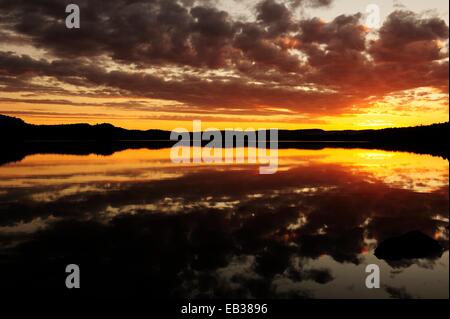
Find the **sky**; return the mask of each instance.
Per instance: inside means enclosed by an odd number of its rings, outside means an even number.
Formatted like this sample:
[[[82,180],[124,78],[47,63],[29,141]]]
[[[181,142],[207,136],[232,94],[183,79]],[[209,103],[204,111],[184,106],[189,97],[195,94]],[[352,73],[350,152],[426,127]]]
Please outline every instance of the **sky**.
[[[53,0],[0,0],[0,114],[15,116],[35,124],[86,123],[109,123],[131,129],[158,129],[192,128],[192,120],[201,120],[204,128],[273,128],[286,129],[309,128],[336,129],[359,129],[410,126],[448,121],[448,91],[449,5],[446,0],[361,0]],[[65,8],[70,2],[80,6],[80,29],[68,29],[65,23],[66,15]],[[379,13],[379,23],[373,23],[374,11],[367,11],[369,5],[375,5]]]

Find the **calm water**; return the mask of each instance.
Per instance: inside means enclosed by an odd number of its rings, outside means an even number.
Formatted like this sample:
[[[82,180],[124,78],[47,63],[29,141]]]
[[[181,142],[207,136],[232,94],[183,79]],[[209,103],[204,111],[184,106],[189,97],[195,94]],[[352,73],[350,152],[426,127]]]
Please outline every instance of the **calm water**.
[[[111,156],[31,155],[19,162],[0,165],[0,281],[4,294],[65,294],[65,266],[71,262],[81,266],[81,287],[76,294],[106,297],[200,297],[339,298],[449,298],[448,213],[448,161],[437,157],[407,153],[357,149],[279,150],[279,172],[273,175],[259,175],[259,165],[172,164],[169,159],[169,149],[157,150],[140,149],[118,152]],[[373,251],[379,241],[417,229],[440,241],[446,250],[442,257],[388,263],[375,257]],[[381,271],[381,288],[369,290],[365,286],[365,266],[371,263],[379,264]]]

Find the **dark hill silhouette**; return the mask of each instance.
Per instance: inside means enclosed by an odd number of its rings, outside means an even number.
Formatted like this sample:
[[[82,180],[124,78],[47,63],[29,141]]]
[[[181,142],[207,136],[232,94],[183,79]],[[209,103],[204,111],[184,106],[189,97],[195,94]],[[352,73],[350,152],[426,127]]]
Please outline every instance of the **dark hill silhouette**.
[[[0,115],[0,140],[4,146],[0,156],[0,164],[21,159],[27,155],[37,153],[88,154],[93,153],[107,155],[127,148],[155,148],[170,147],[174,142],[170,140],[170,132],[166,131],[153,129],[144,131],[123,129],[106,123],[94,125],[84,124],[50,125],[35,125],[29,124],[18,118]],[[389,150],[406,151],[436,155],[448,158],[447,137],[449,133],[449,122],[431,125],[400,128],[391,128],[376,130],[356,130],[326,131],[318,129],[298,130],[279,130],[279,148],[299,148],[318,149],[326,147],[344,147],[375,148]]]
[[[129,140],[139,140],[146,139],[153,140],[158,139],[165,140],[170,136],[170,132],[159,130],[150,130],[146,131],[132,130],[128,130],[105,123],[96,125],[82,124],[50,125],[34,125],[25,123],[22,119],[0,115],[0,139],[8,141],[42,141],[67,140],[79,141],[83,140],[100,141]]]

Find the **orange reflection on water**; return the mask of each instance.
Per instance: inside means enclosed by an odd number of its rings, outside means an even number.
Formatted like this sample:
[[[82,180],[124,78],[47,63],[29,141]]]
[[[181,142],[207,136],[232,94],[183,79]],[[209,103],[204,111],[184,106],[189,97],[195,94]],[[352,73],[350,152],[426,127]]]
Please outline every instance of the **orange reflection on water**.
[[[418,191],[426,192],[439,189],[448,185],[448,161],[440,157],[404,152],[387,151],[379,150],[326,148],[321,150],[303,150],[291,149],[279,151],[280,159],[280,165],[289,163],[293,164],[308,163],[318,163],[337,164],[348,168],[355,174],[364,172],[369,174],[376,179],[400,188],[411,189]]]
[[[0,166],[0,186],[17,186],[47,184],[56,184],[60,182],[69,182],[78,183],[100,181],[109,181],[148,180],[170,178],[181,176],[192,170],[205,169],[217,169],[218,165],[223,170],[234,168],[245,169],[255,169],[256,173],[259,166],[267,162],[267,158],[257,159],[256,163],[247,163],[248,149],[244,151],[246,163],[191,163],[173,163],[170,158],[170,148],[152,150],[148,149],[130,149],[118,152],[108,156],[98,155],[76,155],[38,154],[28,156],[21,161]],[[326,148],[318,150],[292,149],[278,149],[278,171],[285,171],[297,166],[304,166],[321,164],[336,165],[354,174],[365,173],[363,175],[399,188],[411,189],[416,191],[427,192],[439,189],[448,185],[448,161],[439,157],[403,152],[361,149]],[[194,153],[194,149],[190,149],[190,154]]]

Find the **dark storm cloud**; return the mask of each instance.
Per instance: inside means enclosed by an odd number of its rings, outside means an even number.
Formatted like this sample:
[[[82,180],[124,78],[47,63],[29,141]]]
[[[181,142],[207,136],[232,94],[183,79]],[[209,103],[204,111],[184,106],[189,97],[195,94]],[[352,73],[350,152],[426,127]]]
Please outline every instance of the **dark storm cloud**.
[[[310,75],[310,81],[329,86],[340,86],[340,90],[349,94],[354,94],[354,89],[361,91],[366,94],[363,89],[364,85],[371,86],[369,74],[373,72],[373,66],[370,62],[365,54],[365,44],[366,30],[361,24],[361,13],[353,15],[341,15],[337,17],[329,23],[324,22],[316,18],[300,21],[300,28],[301,32],[299,36],[301,50],[308,56],[308,63],[313,69]]]
[[[444,21],[436,17],[428,18],[423,18],[417,14],[409,11],[394,11],[388,18],[380,30],[380,37],[377,41],[373,41],[370,50],[370,52],[377,61],[386,61],[411,62],[415,63],[426,62],[437,60],[447,57],[448,53],[444,55],[441,46],[438,41],[445,41],[449,36],[448,27]]]
[[[300,6],[315,7],[313,8],[321,7],[325,7],[330,6],[333,1],[334,0],[289,0],[287,1],[292,7],[296,8]]]
[[[338,51],[351,50],[363,51],[365,48],[365,38],[366,32],[360,21],[362,15],[360,13],[353,15],[341,15],[335,18],[332,22],[326,23],[316,18],[301,21],[300,24],[301,33],[300,38],[304,43],[313,43],[326,44],[328,50]]]
[[[50,62],[43,60],[35,60],[27,56],[18,56],[8,53],[0,53],[0,73],[12,77],[24,77],[31,78],[35,76],[51,76],[63,82],[78,85],[89,85],[94,87],[103,86],[116,89],[116,95],[129,95],[170,100],[174,99],[189,104],[206,107],[211,106],[224,107],[239,106],[247,108],[257,105],[274,105],[279,99],[279,93],[284,95],[284,105],[292,108],[296,107],[299,100],[308,101],[303,110],[313,112],[327,101],[333,95],[335,111],[339,102],[343,108],[349,98],[332,93],[324,94],[314,92],[296,91],[288,86],[283,88],[275,88],[270,85],[254,85],[247,83],[245,79],[235,79],[229,82],[218,81],[208,81],[199,77],[194,77],[187,75],[176,81],[166,81],[158,76],[142,73],[132,73],[121,71],[114,71],[108,72],[95,65],[83,63],[83,59],[76,62],[67,60],[61,60]],[[204,94],[205,90],[209,94]]]
[[[278,3],[274,0],[264,0],[258,4],[257,9],[257,14],[256,18],[269,27],[270,32],[277,34],[283,33],[289,30],[293,27],[292,15],[288,8],[284,4]]]
[[[379,31],[379,39],[367,43],[368,30],[362,25],[362,14],[341,15],[328,22],[315,18],[299,20],[293,16],[292,6],[328,6],[330,1],[291,1],[261,0],[254,9],[254,20],[243,21],[216,7],[214,1],[136,0],[96,1],[79,0],[82,14],[82,29],[67,30],[64,24],[66,0],[29,1],[0,0],[0,14],[3,31],[0,35],[6,42],[27,41],[37,48],[47,51],[53,60],[39,60],[6,52],[0,52],[0,83],[5,91],[23,91],[50,92],[52,87],[29,82],[36,77],[49,76],[62,82],[93,90],[101,87],[105,95],[127,96],[173,100],[207,110],[216,107],[237,107],[258,111],[265,107],[281,107],[306,114],[341,114],[349,111],[354,104],[370,96],[380,96],[394,91],[429,86],[445,91],[448,86],[448,63],[440,60],[445,57],[438,40],[445,41],[448,37],[448,29],[444,21],[437,18],[424,18],[407,11],[394,11]],[[107,71],[107,57],[118,65],[129,67],[120,71]],[[137,71],[142,67],[167,69],[151,74]],[[228,72],[228,74],[211,76],[210,71]],[[65,92],[62,88],[53,87],[53,92]],[[167,73],[171,67],[174,74]]]
[[[217,60],[218,51],[226,48],[227,42],[234,34],[233,25],[227,13],[211,7],[196,6],[191,8],[183,6],[174,0],[152,0],[148,1],[120,0],[106,2],[102,1],[79,1],[82,18],[82,28],[75,30],[68,30],[65,26],[65,7],[70,1],[49,0],[51,1],[0,1],[0,8],[3,12],[2,17],[13,25],[15,31],[31,36],[37,46],[50,50],[60,57],[75,57],[84,56],[88,57],[103,54],[108,55],[122,62],[144,64],[157,64],[166,62],[185,65],[205,65],[213,67],[220,65]]]

